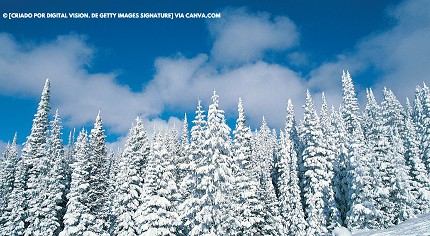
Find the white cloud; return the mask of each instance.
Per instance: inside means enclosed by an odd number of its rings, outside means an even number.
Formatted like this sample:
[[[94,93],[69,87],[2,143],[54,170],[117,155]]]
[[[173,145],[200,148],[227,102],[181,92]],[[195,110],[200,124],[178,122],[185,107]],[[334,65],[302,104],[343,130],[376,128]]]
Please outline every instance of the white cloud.
[[[215,89],[220,96],[220,102],[221,108],[236,115],[238,97],[242,97],[244,101],[247,113],[252,124],[258,124],[264,114],[271,124],[281,125],[283,122],[284,111],[287,99],[290,98],[297,102],[301,101],[305,91],[305,82],[293,71],[284,67],[259,61],[247,64],[237,68],[220,72],[216,71],[207,60],[207,56],[200,55],[194,58],[168,58],[160,59],[157,63],[157,73],[152,82],[147,86],[146,95],[157,99],[159,103],[169,107],[173,107],[178,109],[193,110],[199,96],[207,108],[213,90]]]
[[[244,9],[230,9],[223,12],[223,18],[219,21],[215,21],[210,25],[210,31],[214,38],[213,49],[212,47],[211,55],[216,62],[224,65],[234,64],[238,64],[246,62],[253,62],[261,58],[266,51],[272,50],[281,51],[289,49],[298,44],[299,34],[294,23],[289,18],[281,16],[273,18],[267,13],[263,13],[253,14],[248,12]]]
[[[139,114],[151,115],[158,114],[159,111],[153,111],[149,104],[143,102],[142,94],[131,92],[127,87],[119,85],[115,80],[116,75],[112,73],[100,74],[90,74],[83,68],[91,61],[94,51],[82,36],[76,35],[59,36],[54,40],[43,44],[28,46],[24,43],[17,42],[11,35],[3,33],[0,36],[0,93],[11,95],[17,94],[30,97],[39,97],[46,77],[51,80],[52,90],[52,109],[59,108],[60,114],[66,118],[66,124],[72,126],[79,126],[93,123],[99,109],[101,109],[104,121],[108,124],[113,132],[123,132],[128,129],[128,123]]]
[[[67,126],[76,127],[93,123],[99,109],[110,132],[125,136],[135,116],[141,115],[145,121],[146,128],[151,134],[153,126],[177,124],[179,128],[181,123],[178,118],[172,117],[166,121],[158,118],[172,111],[194,111],[197,98],[201,98],[206,110],[213,90],[217,90],[220,96],[220,104],[230,117],[235,117],[238,96],[243,98],[246,113],[253,128],[258,127],[264,114],[271,126],[279,128],[283,126],[287,99],[292,98],[299,118],[307,87],[313,92],[317,108],[320,103],[320,92],[325,91],[329,104],[339,105],[341,93],[341,71],[348,68],[353,76],[372,67],[382,72],[383,76],[374,86],[387,85],[400,94],[397,96],[402,99],[406,92],[412,93],[414,86],[428,79],[430,68],[430,32],[429,7],[426,1],[407,1],[391,12],[397,21],[394,27],[365,38],[347,53],[338,56],[336,60],[322,64],[311,72],[306,79],[301,77],[300,73],[284,66],[263,62],[264,54],[269,51],[280,51],[293,58],[303,59],[303,63],[307,62],[307,56],[299,51],[294,54],[287,50],[298,44],[299,35],[294,24],[287,17],[273,17],[266,13],[254,14],[242,10],[228,10],[219,25],[209,24],[214,42],[211,54],[200,54],[189,58],[179,55],[157,59],[155,63],[155,73],[153,79],[144,86],[141,92],[133,92],[127,87],[116,82],[116,73],[91,74],[84,67],[90,64],[95,51],[88,43],[85,37],[73,34],[59,37],[54,40],[39,44],[29,44],[18,42],[10,34],[0,34],[0,93],[7,95],[20,95],[38,97],[45,79],[50,78],[52,82],[52,94],[53,108],[59,108]],[[121,138],[110,147],[123,145],[125,139]],[[194,114],[189,114],[189,120],[193,119]],[[229,66],[219,68],[220,63]]]
[[[368,78],[373,80],[372,86],[375,92],[379,94],[384,86],[390,87],[403,102],[405,96],[412,96],[415,86],[429,80],[430,68],[430,43],[430,13],[430,4],[425,0],[412,0],[404,2],[390,11],[390,16],[395,22],[394,26],[384,31],[372,34],[362,39],[353,50],[338,56],[337,60],[325,63],[310,73],[310,86],[320,89],[327,90],[339,90],[340,83],[336,83],[339,79],[341,69],[349,69],[353,76],[370,69],[377,71],[382,76],[379,78]],[[363,93],[363,87],[358,89]]]

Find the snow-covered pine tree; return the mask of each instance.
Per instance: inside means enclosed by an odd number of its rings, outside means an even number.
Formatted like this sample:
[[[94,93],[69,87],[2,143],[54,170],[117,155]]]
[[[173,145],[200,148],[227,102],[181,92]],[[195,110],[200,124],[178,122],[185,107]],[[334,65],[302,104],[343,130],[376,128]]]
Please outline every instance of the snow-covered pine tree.
[[[40,232],[40,215],[42,212],[41,203],[42,199],[40,195],[44,192],[43,185],[43,181],[39,180],[44,178],[46,169],[42,165],[42,161],[47,158],[46,142],[49,123],[48,115],[50,110],[50,81],[47,79],[44,86],[36,114],[34,116],[33,123],[30,135],[28,136],[23,148],[21,157],[23,166],[24,168],[21,176],[24,184],[24,194],[25,196],[24,203],[21,203],[17,206],[23,206],[23,209],[17,209],[18,212],[25,212],[24,229],[25,227],[25,235],[34,235],[35,232]]]
[[[119,168],[118,163],[120,158],[117,156],[121,156],[123,152],[121,148],[118,148],[116,153],[111,148],[108,152],[109,171],[108,180],[108,189],[107,194],[109,197],[109,203],[110,201],[109,210],[109,219],[108,223],[109,227],[108,231],[110,235],[112,235],[116,226],[116,216],[113,211],[114,206],[114,200],[116,196],[117,188],[118,190],[117,176],[119,172]]]
[[[335,198],[335,193],[339,192],[339,186],[334,185],[334,169],[333,165],[336,158],[336,153],[338,152],[336,144],[335,129],[332,125],[332,122],[329,115],[327,101],[324,93],[322,93],[322,104],[320,116],[320,120],[321,128],[326,145],[327,155],[326,159],[327,161],[326,171],[329,182],[325,194],[325,200],[327,205],[328,203],[330,210],[328,220],[328,225],[330,225],[330,230],[338,226],[343,224],[340,214],[339,207]]]
[[[149,142],[143,124],[142,119],[138,117],[129,132],[123,153],[120,157],[118,163],[119,171],[115,180],[118,185],[116,189],[113,207],[113,213],[116,219],[114,231],[114,235],[138,235],[139,224],[137,221],[137,209],[142,206],[145,193],[143,185],[144,179],[144,174],[149,156]]]
[[[319,118],[317,114],[309,91],[307,91],[306,98],[304,117],[301,133],[301,137],[304,145],[303,158],[304,163],[303,184],[305,207],[305,213],[308,224],[307,235],[321,234],[325,234],[338,225],[339,225],[339,215],[331,186],[333,173],[329,173],[331,164],[328,159],[329,154],[326,142],[325,142]]]
[[[345,162],[346,177],[348,199],[347,204],[346,224],[350,229],[361,228],[374,228],[377,222],[376,217],[375,205],[370,190],[372,190],[371,184],[373,180],[371,169],[372,162],[368,150],[363,132],[366,124],[361,125],[361,118],[359,115],[359,107],[351,77],[348,71],[343,73],[342,78],[343,95],[342,98],[342,105],[340,109],[340,114],[343,119],[347,136],[345,147],[349,150]]]
[[[410,172],[405,160],[405,151],[403,142],[405,137],[405,120],[406,114],[402,106],[391,90],[384,88],[384,98],[381,104],[381,108],[383,125],[386,129],[388,140],[390,144],[387,153],[390,164],[394,164],[392,172],[388,172],[389,176],[387,180],[389,183],[387,187],[390,189],[390,201],[396,206],[392,209],[388,209],[394,217],[391,218],[390,224],[397,224],[409,218],[414,217],[413,204],[415,201],[415,195],[412,194],[411,187],[413,181],[408,174]]]
[[[296,124],[294,114],[294,109],[291,100],[288,100],[286,122],[284,132],[281,131],[279,160],[277,164],[277,168],[279,176],[278,180],[279,200],[280,210],[284,223],[283,235],[306,235],[306,222],[304,218],[304,214],[299,183],[297,167],[298,166],[297,159],[297,146],[295,144],[297,136]]]
[[[343,71],[342,80],[342,87],[343,93],[341,111],[342,118],[344,119],[345,126],[348,133],[350,136],[353,132],[353,129],[355,129],[360,121],[358,101],[356,96],[353,83],[349,71]]]
[[[178,230],[178,226],[180,225],[179,216],[176,211],[175,206],[179,198],[178,189],[176,184],[174,175],[175,167],[172,158],[168,151],[168,140],[166,137],[162,137],[161,132],[159,132],[152,144],[151,153],[148,161],[144,186],[145,195],[143,196],[142,203],[137,210],[137,222],[138,226],[137,235],[175,235]]]
[[[74,150],[75,134],[75,129],[72,129],[74,130],[69,132],[68,141],[67,146],[66,144],[65,155],[66,159],[69,165],[73,163],[74,162],[73,158],[74,154]],[[71,176],[71,170],[70,165],[68,170],[69,172],[69,176]]]
[[[406,152],[407,148],[405,144],[410,141],[407,139],[405,123],[407,119],[407,113],[392,91],[390,90],[384,89],[384,100],[381,104],[383,111],[383,116],[386,117],[386,121],[385,125],[389,127],[391,134],[390,142],[392,143],[391,147],[394,154],[393,156],[396,167],[395,170],[396,184],[393,188],[392,198],[397,207],[395,211],[396,218],[393,222],[396,224],[407,219],[415,216],[414,207],[413,205],[417,202],[417,193],[413,194],[413,190],[412,186],[417,186],[416,180],[409,175],[410,167],[406,163]]]
[[[420,97],[421,104],[422,108],[422,113],[420,119],[419,117],[419,122],[420,124],[418,132],[420,136],[421,140],[420,148],[421,148],[423,152],[422,155],[422,159],[424,163],[426,166],[428,173],[430,173],[430,88],[426,86],[425,82],[418,96]]]
[[[177,164],[178,168],[177,173],[177,177],[179,185],[180,185],[188,173],[190,161],[190,148],[189,137],[188,123],[186,113],[184,116],[181,136],[180,145],[178,153],[178,157]],[[179,192],[183,192],[182,188]]]
[[[350,207],[347,213],[346,220],[346,224],[349,229],[378,228],[378,218],[377,220],[378,213],[376,209],[376,203],[374,197],[374,180],[375,176],[373,175],[374,165],[374,161],[371,160],[371,156],[364,141],[363,131],[361,129],[361,125],[352,131],[354,132],[351,136],[350,143],[348,150],[348,159],[350,164],[347,168],[347,174],[346,178],[349,185],[348,198]]]
[[[197,212],[201,210],[200,197],[195,191],[196,186],[199,181],[199,176],[196,172],[196,164],[202,160],[205,154],[204,146],[205,140],[204,131],[206,127],[206,122],[204,112],[202,108],[200,99],[199,98],[194,120],[191,122],[194,124],[191,130],[191,137],[188,156],[189,164],[185,167],[187,171],[186,175],[179,185],[182,198],[182,201],[178,207],[178,211],[182,222],[180,229],[181,235],[188,235],[191,230],[199,223],[195,218]]]
[[[403,134],[405,127],[405,123],[404,125],[405,120],[406,112],[405,110],[392,91],[386,88],[384,88],[383,93],[384,98],[381,104],[381,107],[384,114],[383,115],[387,120],[386,119],[385,125],[389,126],[393,129],[396,129],[399,134],[403,136]]]
[[[230,129],[225,122],[224,111],[219,109],[219,103],[218,96],[214,90],[212,98],[212,103],[209,108],[205,132],[205,137],[204,146],[205,154],[196,162],[196,184],[194,193],[194,197],[199,203],[200,209],[197,210],[195,215],[196,225],[190,230],[190,235],[219,234],[229,234],[228,230],[232,229],[231,221],[235,218],[231,214],[230,204],[231,200],[232,175],[231,164],[232,160],[231,155],[231,150]]]
[[[272,177],[274,166],[274,158],[275,154],[274,151],[277,141],[271,133],[271,131],[264,117],[263,117],[261,126],[254,136],[253,147],[253,159],[257,161],[258,165],[257,170],[257,175],[259,180],[258,197],[259,201],[264,204],[262,214],[265,221],[257,225],[258,234],[263,235],[276,235],[281,234],[283,229],[282,222],[282,218],[279,211],[279,203],[275,193],[275,189]]]
[[[24,163],[21,158],[19,159],[16,166],[15,173],[14,181],[13,185],[14,185],[13,189],[9,197],[8,205],[5,211],[1,217],[2,221],[4,224],[0,231],[0,235],[4,236],[13,235],[24,235],[25,227],[26,212],[25,211],[27,204],[25,196],[25,177],[26,171]]]
[[[366,216],[367,220],[362,219],[363,223],[362,227],[372,228],[387,227],[393,225],[399,214],[394,207],[400,203],[401,199],[398,199],[400,195],[406,195],[407,193],[398,194],[399,186],[404,186],[403,188],[407,189],[407,174],[409,172],[404,164],[403,153],[403,145],[396,127],[391,125],[391,120],[394,119],[390,116],[396,111],[387,111],[395,108],[388,106],[390,97],[386,96],[382,106],[378,105],[372,91],[368,89],[368,102],[365,109],[363,117],[367,142],[369,149],[369,161],[370,165],[369,170],[371,181],[367,184],[371,186],[371,190],[373,194],[363,197],[366,201],[371,202],[370,206],[374,207],[372,217]],[[362,187],[367,189],[367,186]],[[398,207],[404,210],[403,207]],[[405,174],[401,174],[399,171]]]
[[[233,132],[234,136],[233,156],[235,165],[234,199],[234,204],[233,212],[236,218],[237,226],[233,226],[232,233],[234,235],[254,235],[258,234],[256,225],[263,223],[264,219],[261,213],[264,207],[262,203],[258,200],[257,192],[259,185],[257,168],[256,170],[257,163],[252,154],[252,134],[249,127],[246,124],[246,119],[241,98],[239,98],[238,107],[238,117],[236,121],[236,127]]]
[[[411,191],[414,196],[416,200],[413,205],[413,208],[417,211],[417,215],[418,214],[428,213],[430,206],[430,180],[428,175],[424,164],[421,159],[421,153],[422,151],[419,147],[419,140],[417,134],[417,129],[413,121],[412,117],[412,113],[406,113],[408,114],[405,119],[405,130],[403,140],[404,140],[405,154],[405,159],[406,163],[410,168],[409,174],[411,178]]]
[[[74,159],[75,161],[72,165],[72,173],[70,191],[67,195],[68,200],[66,213],[64,217],[64,228],[60,235],[60,236],[79,235],[91,235],[93,236],[98,235],[98,232],[94,232],[92,228],[93,224],[97,217],[91,210],[91,199],[89,198],[90,188],[92,187],[90,183],[91,179],[91,171],[93,167],[90,161],[90,148],[88,140],[88,134],[83,128],[78,136],[77,141],[75,144],[75,150]]]
[[[388,210],[393,216],[390,223],[393,224],[398,224],[410,218],[415,218],[415,212],[414,206],[416,202],[415,194],[412,193],[413,187],[411,186],[416,185],[409,175],[411,169],[406,165],[404,157],[404,149],[403,142],[401,136],[395,128],[390,130],[390,144],[391,142],[390,151],[391,159],[394,164],[394,168],[393,173],[394,179],[390,181],[390,199],[394,206],[393,208]]]
[[[346,214],[350,207],[350,203],[348,198],[349,184],[348,178],[347,167],[350,166],[348,162],[347,134],[346,130],[345,125],[342,118],[338,112],[332,106],[330,116],[331,124],[334,129],[334,143],[336,152],[335,153],[335,158],[333,164],[333,170],[334,174],[333,185],[335,195],[335,199],[339,208],[339,213],[344,226],[346,226]]]
[[[9,199],[14,187],[15,176],[15,172],[18,159],[17,134],[15,132],[12,144],[8,144],[1,160],[0,173],[0,216],[4,216],[8,214],[4,212],[7,211]],[[2,231],[4,225],[6,220],[4,217],[0,217],[0,231]]]
[[[181,132],[181,148],[182,154],[183,156],[187,156],[189,149],[189,144],[190,146],[189,140],[189,136],[188,121],[186,113],[184,115],[183,124]]]
[[[90,186],[88,194],[91,212],[96,218],[91,227],[92,231],[100,235],[107,234],[109,227],[109,220],[110,196],[108,196],[108,179],[109,175],[108,170],[109,165],[105,140],[106,138],[103,127],[103,123],[99,110],[94,126],[89,135],[90,153],[89,161],[92,167],[90,173]]]
[[[390,195],[391,181],[394,181],[395,176],[393,176],[395,167],[392,158],[394,154],[391,148],[389,128],[386,124],[388,121],[387,117],[383,116],[383,109],[378,105],[371,89],[367,93],[368,101],[363,115],[364,125],[366,129],[365,133],[371,157],[370,159],[373,167],[371,171],[371,176],[374,178],[372,187],[374,192],[372,197],[375,202],[376,215],[377,219],[373,228],[384,227],[391,225],[390,220],[395,217],[390,210],[394,207],[394,203],[390,199]]]
[[[422,89],[420,86],[416,86],[413,104],[412,117],[414,123],[417,128],[417,137],[421,145],[422,136],[421,132],[423,131],[423,101],[422,103],[423,96]]]
[[[165,131],[163,142],[165,142],[166,147],[167,149],[168,155],[174,166],[173,175],[174,181],[177,183],[181,182],[183,173],[180,172],[182,172],[179,167],[180,166],[182,165],[181,152],[181,144],[176,126],[175,123],[172,128],[167,128]],[[175,209],[178,206],[174,205]],[[175,202],[175,204],[179,203]]]
[[[181,153],[181,144],[180,140],[178,136],[178,132],[176,128],[176,127],[175,123],[172,128],[168,129],[166,129],[165,138],[164,140],[166,143],[167,150],[171,156],[171,158],[172,162],[176,165],[178,164],[178,160]],[[175,177],[177,177],[177,171],[175,171]]]
[[[54,115],[54,119],[51,124],[47,141],[47,148],[48,154],[44,165],[49,168],[45,178],[41,181],[44,181],[44,190],[41,196],[43,198],[41,215],[43,216],[40,225],[40,232],[34,234],[58,235],[63,227],[63,218],[66,211],[66,206],[67,202],[66,195],[70,187],[68,168],[68,163],[65,156],[61,130],[62,130],[61,120],[58,109]]]

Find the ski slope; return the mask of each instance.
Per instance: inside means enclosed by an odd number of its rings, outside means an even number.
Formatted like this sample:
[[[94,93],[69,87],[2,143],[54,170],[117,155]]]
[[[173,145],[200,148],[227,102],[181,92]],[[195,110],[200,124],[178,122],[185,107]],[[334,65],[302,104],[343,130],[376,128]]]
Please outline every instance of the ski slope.
[[[407,236],[411,235],[422,236],[427,235],[425,236],[430,236],[430,213],[428,214],[424,214],[418,217],[419,218],[410,219],[400,224],[390,228],[383,230],[369,230],[365,231],[361,230],[354,232],[353,231],[353,235],[358,236],[374,236],[396,235]]]

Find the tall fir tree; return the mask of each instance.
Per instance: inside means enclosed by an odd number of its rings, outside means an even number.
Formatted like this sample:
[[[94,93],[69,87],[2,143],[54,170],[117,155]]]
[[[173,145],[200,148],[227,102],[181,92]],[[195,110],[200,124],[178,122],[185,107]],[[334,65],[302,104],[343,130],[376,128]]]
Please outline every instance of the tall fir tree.
[[[16,167],[18,160],[17,134],[15,133],[12,143],[7,145],[5,151],[1,160],[0,171],[0,230],[1,232],[7,220],[4,216],[10,214],[8,206],[9,199],[14,188],[15,177]]]
[[[363,132],[362,132],[361,125],[354,130],[350,140],[351,143],[348,149],[348,155],[349,165],[346,170],[348,175],[346,177],[349,184],[347,195],[348,195],[349,207],[346,218],[346,226],[350,229],[376,228],[378,223],[377,217],[378,213],[376,207],[376,203],[374,197],[374,181],[375,175],[373,174],[374,164],[364,140]]]
[[[28,136],[23,148],[21,157],[24,167],[22,175],[24,186],[24,203],[20,204],[23,208],[16,211],[25,212],[24,229],[25,227],[25,235],[29,235],[40,234],[40,221],[42,210],[41,204],[42,199],[40,195],[43,193],[43,182],[39,180],[46,175],[46,170],[42,165],[42,161],[47,158],[46,144],[49,122],[48,116],[50,109],[50,81],[47,79],[44,86],[39,104],[36,113],[34,117],[30,135]]]
[[[177,165],[178,166],[177,175],[178,183],[181,183],[187,175],[188,173],[190,162],[191,162],[190,157],[190,149],[189,136],[188,123],[186,113],[184,116],[182,129],[181,132],[180,148],[179,146]],[[180,189],[181,193],[184,190]]]
[[[308,223],[307,234],[311,235],[318,234],[325,234],[338,225],[340,219],[331,184],[333,175],[330,173],[331,165],[327,145],[324,141],[320,120],[317,114],[309,91],[307,91],[303,124],[301,132],[301,136],[304,146],[303,159],[304,163],[303,184],[305,207],[305,211],[306,219]]]
[[[420,148],[423,150],[422,157],[422,159],[426,166],[428,173],[430,173],[430,88],[425,84],[423,84],[423,86],[419,93],[420,101],[421,101],[422,113],[420,118],[419,119],[421,125],[419,127],[419,133],[421,140]]]
[[[200,222],[195,219],[197,212],[201,210],[200,197],[195,190],[196,186],[200,179],[200,176],[196,172],[196,166],[203,158],[205,154],[204,149],[205,138],[204,134],[206,127],[206,122],[204,112],[202,109],[200,98],[195,112],[195,117],[192,123],[194,124],[191,130],[191,135],[188,158],[189,162],[187,166],[185,167],[187,171],[186,175],[183,180],[179,185],[181,193],[183,199],[181,203],[178,207],[178,211],[182,222],[180,228],[181,235],[188,235],[191,230]]]
[[[79,133],[75,147],[74,162],[72,165],[72,173],[70,191],[67,195],[68,200],[66,213],[64,217],[64,228],[60,235],[61,236],[76,235],[98,235],[98,233],[93,230],[92,226],[97,217],[91,210],[91,200],[89,197],[91,187],[91,171],[93,167],[90,160],[91,148],[89,144],[87,132],[83,129]]]
[[[168,137],[163,137],[160,131],[152,143],[151,154],[148,161],[144,186],[145,195],[144,195],[142,204],[137,210],[137,222],[139,227],[137,233],[139,235],[175,235],[178,230],[178,226],[180,225],[179,216],[176,211],[175,205],[180,197],[174,176],[175,166],[172,159],[173,158],[168,151]]]
[[[8,204],[6,210],[1,217],[3,223],[5,222],[1,231],[0,230],[0,235],[24,235],[25,227],[26,212],[24,210],[27,206],[27,201],[25,193],[25,182],[26,172],[25,165],[22,159],[19,159],[16,166],[13,187],[13,189],[9,197]]]
[[[258,178],[258,173],[256,168],[257,163],[252,154],[252,134],[249,127],[246,124],[246,119],[243,104],[241,98],[239,98],[238,107],[238,117],[236,121],[236,129],[233,131],[234,137],[233,156],[235,165],[234,175],[235,173],[234,192],[234,207],[233,212],[236,218],[237,226],[234,226],[234,232],[230,232],[235,235],[254,235],[258,233],[256,225],[263,223],[264,219],[261,213],[264,207],[258,198],[257,193],[259,185]]]
[[[345,146],[348,150],[348,155],[345,160],[345,164],[347,201],[346,225],[350,228],[365,228],[374,227],[372,222],[376,222],[375,217],[375,205],[369,191],[371,188],[372,176],[371,167],[372,163],[371,158],[368,154],[368,149],[366,143],[364,132],[366,132],[366,125],[361,123],[361,118],[359,114],[359,109],[358,102],[351,77],[348,71],[343,73],[342,78],[343,97],[342,95],[342,105],[340,109],[340,114],[343,120],[346,132],[346,141]]]
[[[343,93],[342,100],[341,115],[344,120],[346,129],[350,136],[361,120],[359,113],[358,99],[356,98],[356,94],[354,89],[354,85],[349,71],[343,71],[342,78],[342,87]]]
[[[89,161],[92,167],[90,173],[90,188],[88,194],[91,213],[95,215],[96,219],[92,223],[92,231],[100,235],[104,235],[107,234],[109,227],[109,220],[110,196],[108,196],[108,175],[109,165],[106,146],[105,136],[103,126],[103,122],[99,111],[93,128],[90,133],[89,138],[90,152]]]
[[[348,159],[347,136],[347,132],[342,118],[338,112],[332,106],[330,117],[331,124],[334,129],[333,136],[334,140],[335,158],[333,162],[333,186],[335,195],[335,199],[339,208],[339,213],[344,226],[346,226],[346,214],[350,207],[350,202],[348,198],[349,184],[348,174],[347,167],[349,166]]]
[[[58,110],[57,110],[54,116],[54,120],[52,121],[47,142],[47,147],[48,155],[44,165],[49,168],[43,181],[44,183],[44,191],[42,195],[43,200],[42,205],[42,213],[43,217],[41,221],[41,230],[40,232],[46,235],[58,235],[63,227],[63,219],[66,209],[67,200],[66,195],[70,187],[68,167],[69,164],[64,153],[64,147],[62,137],[62,130],[61,119]]]
[[[297,159],[297,146],[295,145],[295,139],[298,139],[297,135],[296,124],[294,114],[294,109],[291,100],[288,100],[286,122],[284,132],[281,131],[279,160],[277,164],[277,168],[279,176],[278,182],[280,211],[284,222],[284,230],[283,234],[288,235],[306,235],[306,222],[304,218],[304,214],[302,202],[297,168],[298,164]]]
[[[272,176],[274,169],[275,148],[277,141],[274,137],[263,116],[261,127],[256,133],[254,138],[253,155],[258,164],[257,172],[259,180],[258,198],[264,205],[262,213],[265,221],[257,225],[258,234],[265,235],[274,235],[281,234],[283,229],[282,220],[279,209],[279,204],[275,192],[275,188]]]
[[[421,153],[422,151],[419,147],[420,143],[417,134],[417,128],[413,122],[412,113],[406,113],[408,114],[405,119],[405,130],[404,137],[405,159],[406,163],[410,168],[409,175],[411,178],[411,191],[414,196],[416,200],[414,203],[413,207],[417,212],[417,214],[428,213],[430,206],[430,180],[428,175],[424,164],[421,159]]]
[[[204,154],[197,163],[196,168],[196,184],[194,194],[194,198],[198,199],[200,209],[196,212],[195,216],[196,224],[190,231],[190,235],[213,234],[226,234],[231,227],[230,223],[233,218],[229,205],[231,198],[230,192],[231,192],[232,177],[231,162],[232,162],[231,153],[230,129],[225,122],[224,111],[219,109],[219,101],[218,96],[214,90],[212,98],[212,103],[209,107],[206,126],[204,133],[205,140],[204,143]]]
[[[129,132],[123,153],[120,157],[118,165],[119,171],[115,180],[118,185],[116,189],[113,207],[113,212],[116,222],[115,221],[114,235],[138,235],[139,229],[139,224],[137,220],[138,216],[137,211],[143,204],[143,200],[145,196],[144,183],[146,167],[149,157],[149,142],[143,124],[142,119],[138,117]]]

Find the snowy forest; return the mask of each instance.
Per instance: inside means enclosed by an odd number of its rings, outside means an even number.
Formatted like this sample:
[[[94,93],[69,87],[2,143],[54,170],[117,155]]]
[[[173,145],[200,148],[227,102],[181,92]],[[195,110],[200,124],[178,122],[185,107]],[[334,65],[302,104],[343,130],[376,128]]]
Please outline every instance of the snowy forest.
[[[137,117],[129,131],[125,147],[120,151],[108,151],[106,145],[106,137],[100,112],[96,118],[93,128],[89,131],[83,129],[75,135],[70,133],[68,142],[62,139],[63,130],[59,110],[50,118],[50,80],[46,81],[30,133],[20,152],[16,135],[4,152],[0,161],[0,235],[247,235],[330,235],[332,230],[340,226],[353,230],[386,228],[430,211],[430,89],[425,84],[417,86],[413,101],[399,101],[391,90],[384,88],[382,101],[378,102],[371,89],[367,89],[367,103],[361,112],[350,73],[346,70],[342,76],[343,95],[340,107],[329,107],[322,93],[322,108],[316,109],[310,91],[306,93],[303,118],[297,123],[292,102],[287,100],[285,126],[280,132],[269,128],[264,118],[259,128],[254,131],[247,125],[243,102],[239,97],[236,125],[233,131],[227,124],[224,112],[219,106],[219,98],[215,91],[206,112],[199,100],[191,123],[185,115],[181,132],[172,127],[148,134],[141,118]]]

